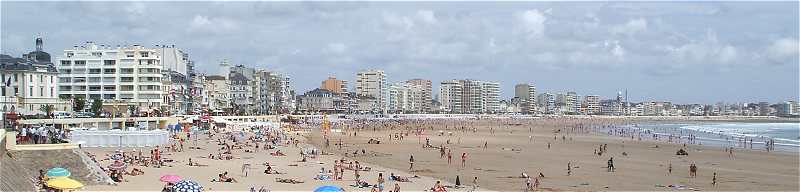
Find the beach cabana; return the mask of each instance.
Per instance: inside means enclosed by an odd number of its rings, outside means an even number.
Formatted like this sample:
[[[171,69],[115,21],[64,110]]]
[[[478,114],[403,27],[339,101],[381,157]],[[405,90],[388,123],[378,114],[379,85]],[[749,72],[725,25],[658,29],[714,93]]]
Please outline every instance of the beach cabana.
[[[50,178],[65,177],[69,177],[71,174],[71,172],[64,168],[58,167],[54,168],[53,168],[47,171],[46,176]]]
[[[67,177],[60,177],[52,179],[51,179],[46,182],[46,185],[51,188],[62,190],[74,190],[82,188],[84,185],[78,181],[71,179]]]

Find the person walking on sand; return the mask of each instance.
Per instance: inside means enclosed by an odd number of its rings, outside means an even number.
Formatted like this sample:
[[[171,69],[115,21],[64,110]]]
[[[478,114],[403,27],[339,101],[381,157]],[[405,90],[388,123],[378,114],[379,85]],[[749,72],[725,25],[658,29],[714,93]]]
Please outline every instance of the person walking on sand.
[[[567,175],[570,176],[571,174],[571,162],[568,162],[567,169]]]
[[[461,160],[462,158],[462,168],[465,168],[466,165],[467,153],[463,152],[465,153],[462,153]]]
[[[717,173],[715,172],[713,173],[712,182],[712,186],[716,186],[717,180]]]
[[[451,164],[452,158],[452,154],[451,149],[448,149],[447,155],[448,161],[448,165]]]
[[[608,172],[614,172],[614,170],[613,157],[611,157],[608,161],[607,165],[608,169]]]
[[[668,175],[671,175],[672,169],[672,165],[673,164],[669,163],[668,168]]]
[[[689,170],[690,172],[690,177],[694,178],[696,177],[696,173],[698,168],[697,167],[693,162],[690,166]]]
[[[409,170],[412,171],[413,171],[414,160],[413,153],[410,157],[409,162],[410,165]]]

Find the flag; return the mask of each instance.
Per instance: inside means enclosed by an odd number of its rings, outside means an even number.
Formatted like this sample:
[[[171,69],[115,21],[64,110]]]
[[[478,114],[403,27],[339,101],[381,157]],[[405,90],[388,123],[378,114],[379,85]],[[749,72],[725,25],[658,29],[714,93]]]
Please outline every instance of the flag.
[[[5,84],[5,86],[9,87],[11,84],[11,77],[9,77]]]

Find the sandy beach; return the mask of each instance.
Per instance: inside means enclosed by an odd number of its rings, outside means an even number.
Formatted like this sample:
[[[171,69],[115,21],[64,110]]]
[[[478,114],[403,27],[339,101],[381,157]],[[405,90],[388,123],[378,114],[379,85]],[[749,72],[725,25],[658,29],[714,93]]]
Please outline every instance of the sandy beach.
[[[677,156],[676,151],[683,148],[683,144],[645,139],[616,137],[575,128],[579,125],[606,125],[627,123],[625,119],[561,119],[523,120],[511,123],[498,120],[462,121],[442,120],[412,123],[369,123],[339,126],[344,132],[333,134],[329,142],[336,143],[340,138],[344,144],[341,150],[333,144],[328,147],[331,151],[341,154],[364,150],[368,155],[357,155],[353,159],[400,170],[409,170],[409,157],[413,154],[415,161],[413,173],[453,182],[458,175],[462,182],[471,183],[473,177],[477,177],[480,186],[490,190],[505,191],[518,191],[526,189],[526,179],[519,177],[524,173],[533,176],[542,174],[540,190],[591,191],[605,190],[616,191],[686,190],[739,191],[798,191],[800,159],[798,153],[743,149],[736,148],[733,157],[721,147],[695,145],[686,145],[687,156]],[[423,148],[426,138],[430,138],[430,145],[436,147],[443,146],[452,151],[452,164],[448,164],[446,155],[442,158],[439,148]],[[324,148],[325,144],[319,132],[315,132],[310,137],[315,144]],[[689,177],[689,167],[692,163],[698,166],[696,178]],[[410,133],[401,140],[388,138],[395,133]],[[613,156],[614,172],[608,172],[607,163]],[[466,167],[461,167],[461,153],[467,153]],[[600,145],[607,145],[605,154],[596,154]],[[425,128],[425,136],[417,136],[413,133],[421,128]],[[369,139],[379,139],[382,144],[368,144]],[[712,185],[713,173],[717,173],[716,184]],[[571,167],[571,172],[568,176],[568,163]],[[673,170],[669,174],[670,163]]]
[[[207,158],[209,154],[217,154],[220,147],[217,143],[222,134],[218,134],[209,140],[206,135],[201,135],[196,145],[201,149],[189,149],[190,146],[195,146],[190,142],[186,143],[182,152],[164,152],[163,157],[174,161],[161,168],[138,166],[128,166],[127,171],[135,167],[144,171],[144,175],[134,176],[124,175],[125,182],[121,182],[114,186],[107,185],[93,186],[87,186],[82,190],[91,191],[160,191],[165,184],[158,179],[164,174],[175,174],[187,179],[195,181],[202,185],[206,191],[248,191],[252,188],[258,190],[262,188],[274,191],[312,191],[319,186],[328,185],[340,186],[349,191],[368,191],[372,188],[359,188],[348,186],[355,183],[353,171],[346,170],[342,181],[322,181],[313,179],[323,167],[327,170],[333,168],[334,161],[343,157],[332,155],[322,155],[301,163],[300,149],[310,145],[300,143],[297,148],[292,145],[283,145],[274,149],[251,153],[243,151],[247,149],[254,150],[247,147],[232,150],[233,160],[217,160]],[[360,171],[361,178],[371,184],[377,183],[378,174],[383,173],[385,178],[391,173],[403,176],[412,176],[411,174],[399,170],[384,168],[372,164],[362,163],[362,166],[372,167],[371,171]],[[397,182],[402,190],[413,191],[420,191],[432,187],[437,180],[429,177],[420,178],[411,178],[411,182]],[[107,155],[114,154],[118,148],[85,148],[84,151],[92,153],[103,167],[111,164],[114,160],[103,160]],[[228,172],[228,176],[239,181],[234,183],[220,182],[210,182],[224,172]],[[296,184],[280,183],[275,181],[275,178],[290,178],[304,181],[304,183]],[[264,174],[265,162],[269,163],[274,169],[285,174]],[[385,186],[387,191],[394,188],[395,181],[391,181],[387,178]],[[250,169],[246,177],[242,170],[244,164],[251,164]],[[153,147],[135,149],[143,151],[144,156],[149,156],[149,152]],[[287,156],[273,156],[269,154],[279,150]],[[194,162],[204,166],[188,166],[189,157]],[[302,142],[305,138],[291,134],[287,137],[296,138]],[[128,153],[135,148],[122,148]],[[163,146],[159,149],[164,150]]]

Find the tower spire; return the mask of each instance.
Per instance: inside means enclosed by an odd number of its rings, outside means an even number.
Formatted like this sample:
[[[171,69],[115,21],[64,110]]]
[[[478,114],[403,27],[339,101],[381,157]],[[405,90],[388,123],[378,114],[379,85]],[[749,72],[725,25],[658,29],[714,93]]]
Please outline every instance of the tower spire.
[[[43,42],[42,38],[41,33],[38,33],[35,42],[36,47],[36,51],[42,51],[43,49]]]

